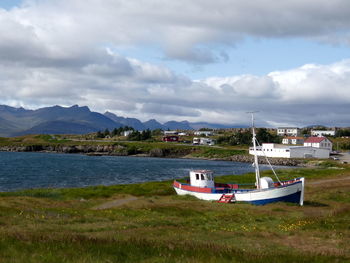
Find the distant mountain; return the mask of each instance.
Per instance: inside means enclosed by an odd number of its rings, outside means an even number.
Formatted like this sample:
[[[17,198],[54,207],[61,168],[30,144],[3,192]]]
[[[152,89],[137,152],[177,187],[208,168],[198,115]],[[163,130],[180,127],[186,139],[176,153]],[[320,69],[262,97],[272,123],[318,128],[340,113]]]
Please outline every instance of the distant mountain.
[[[166,127],[154,119],[151,119],[145,122],[143,122],[143,124],[146,128],[147,129],[153,130],[158,129],[166,130]]]
[[[132,127],[137,130],[143,130],[147,129],[145,125],[139,120],[135,118],[127,118],[118,116],[108,111],[104,113],[104,117],[105,116],[118,123],[123,124],[121,125]]]
[[[8,134],[15,133],[19,128],[17,124],[5,119],[0,117],[0,135],[3,134]]]
[[[89,107],[80,107],[76,105],[67,108],[59,106],[48,107],[35,110],[26,110],[22,108],[15,108],[2,105],[0,108],[0,136],[12,136],[37,133],[46,133],[63,134],[68,132],[66,131],[71,131],[71,133],[86,133],[106,129],[106,128],[111,129],[121,127],[122,125],[99,113],[90,111]]]
[[[45,122],[35,126],[27,130],[23,131],[14,134],[12,135],[19,136],[29,134],[82,134],[87,133],[96,132],[96,128],[91,127],[91,126],[78,123],[71,122],[65,121],[48,121],[50,122]]]
[[[193,129],[198,130],[202,128],[219,129],[236,128],[247,128],[250,126],[244,125],[238,125],[240,124],[234,125],[228,125],[212,123],[202,122],[196,122],[194,123],[190,123],[190,125]]]
[[[178,130],[176,129],[183,130],[193,130],[193,129],[188,121],[183,121],[179,122],[175,121],[170,121],[163,124],[166,128],[166,129],[173,130]]]
[[[35,110],[27,110],[23,108],[16,108],[4,105],[0,105],[0,136],[13,136],[29,134],[81,134],[99,131],[107,128],[111,130],[123,126],[130,126],[137,130],[153,129],[172,130],[197,130],[201,128],[233,128],[248,127],[245,125],[226,125],[201,122],[192,123],[187,121],[169,121],[163,124],[154,119],[143,122],[135,118],[130,118],[118,116],[110,112],[106,112],[103,114],[97,112],[93,112],[86,106],[80,107],[77,105],[70,107],[55,106],[42,108]]]

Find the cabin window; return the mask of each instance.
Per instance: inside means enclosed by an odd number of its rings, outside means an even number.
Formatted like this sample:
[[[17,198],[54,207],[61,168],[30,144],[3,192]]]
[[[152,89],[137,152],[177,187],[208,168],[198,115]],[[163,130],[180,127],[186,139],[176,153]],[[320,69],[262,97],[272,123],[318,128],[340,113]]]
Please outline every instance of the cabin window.
[[[196,180],[199,180],[199,174],[196,174]]]
[[[204,177],[203,173],[202,175],[201,173],[201,180],[205,180]]]

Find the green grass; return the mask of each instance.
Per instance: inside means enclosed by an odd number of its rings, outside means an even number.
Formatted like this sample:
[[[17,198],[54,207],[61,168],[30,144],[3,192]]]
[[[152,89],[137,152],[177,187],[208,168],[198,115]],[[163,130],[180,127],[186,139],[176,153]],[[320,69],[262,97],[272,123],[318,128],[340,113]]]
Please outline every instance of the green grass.
[[[250,249],[235,249],[229,246],[218,246],[214,243],[204,244],[196,244],[185,242],[164,244],[159,242],[142,239],[121,240],[115,239],[108,240],[88,239],[81,236],[72,240],[63,241],[52,241],[37,243],[18,242],[17,240],[11,240],[11,243],[7,242],[0,242],[6,262],[170,262],[256,262],[281,262],[280,259],[283,258],[283,262],[339,262],[342,258],[326,255],[310,255],[302,252],[280,251],[273,256],[261,251],[246,251]],[[14,259],[13,251],[22,251],[20,258]],[[39,252],[46,252],[44,255]]]
[[[350,240],[350,179],[323,184],[321,180],[340,179],[350,176],[349,166],[335,168],[335,163],[316,168],[281,170],[278,175],[282,178],[306,176],[305,206],[301,207],[293,204],[277,203],[264,206],[255,206],[247,204],[224,204],[202,201],[190,196],[176,196],[169,181],[137,184],[64,189],[37,189],[0,194],[0,262],[350,262],[349,244]],[[240,183],[253,182],[254,174],[217,177],[217,181],[234,181]],[[101,205],[115,200],[127,198],[132,195],[139,199],[122,205],[100,209]],[[272,174],[264,171],[263,176]]]
[[[236,149],[232,147],[218,147],[196,146],[178,143],[152,142],[153,141],[135,142],[105,141],[106,140],[94,141],[90,141],[67,139],[62,135],[26,135],[26,136],[7,138],[0,138],[0,147],[27,147],[27,151],[32,150],[30,151],[52,150],[61,151],[63,147],[98,146],[110,146],[114,147],[114,153],[120,155],[136,155],[141,154],[159,157],[181,157],[186,156],[190,157],[213,158],[225,158],[239,154],[247,154],[247,149]],[[79,150],[74,149],[74,153]]]
[[[67,188],[45,189],[33,189],[20,191],[10,192],[0,192],[0,197],[11,196],[24,196],[42,198],[47,198],[57,200],[83,199],[102,198],[107,198],[112,196],[116,194],[128,194],[136,196],[160,196],[169,195],[173,194],[172,181],[164,181],[160,182],[151,182],[136,184],[115,185],[111,186],[94,186],[82,188]]]
[[[203,147],[197,152],[192,154],[192,156],[197,157],[216,158],[226,158],[235,155],[243,155],[247,154],[247,151],[245,150],[228,149],[224,148],[208,147]]]

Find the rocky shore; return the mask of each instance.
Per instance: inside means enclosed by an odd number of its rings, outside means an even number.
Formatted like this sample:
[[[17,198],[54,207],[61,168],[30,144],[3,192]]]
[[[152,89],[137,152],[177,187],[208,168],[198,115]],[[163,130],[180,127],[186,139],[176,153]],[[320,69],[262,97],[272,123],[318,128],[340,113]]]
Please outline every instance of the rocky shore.
[[[17,152],[53,152],[51,153],[84,154],[94,156],[101,156],[105,155],[114,156],[137,156],[165,158],[195,158],[191,155],[192,149],[191,148],[174,151],[174,150],[154,148],[146,152],[141,152],[136,149],[132,149],[119,145],[73,145],[69,146],[65,145],[41,145],[16,146],[4,146],[0,147],[0,151]],[[238,162],[254,163],[253,156],[249,155],[233,155],[226,158],[210,158],[194,157],[197,159],[220,160]],[[302,166],[304,161],[297,159],[270,158],[268,159],[272,165],[293,166]],[[262,157],[259,157],[259,163],[263,164],[267,164],[266,159]]]
[[[118,145],[74,145],[70,146],[62,145],[30,145],[26,146],[4,146],[0,147],[0,151],[19,152],[43,152],[66,153],[76,153],[92,155],[112,155],[125,156],[129,155],[129,154],[125,147]]]
[[[270,158],[268,159],[271,165],[291,166],[302,166],[303,164],[303,160],[297,159],[277,158]],[[254,157],[251,155],[234,155],[229,158],[230,161],[239,162],[246,162],[253,163],[254,161]],[[258,157],[259,163],[262,164],[268,164],[265,157]]]

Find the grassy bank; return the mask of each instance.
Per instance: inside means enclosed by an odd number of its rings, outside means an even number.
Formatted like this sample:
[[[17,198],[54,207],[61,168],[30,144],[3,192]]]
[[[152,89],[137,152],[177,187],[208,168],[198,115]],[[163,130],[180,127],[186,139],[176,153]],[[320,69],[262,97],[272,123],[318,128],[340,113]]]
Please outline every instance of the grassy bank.
[[[54,136],[48,135],[26,135],[26,136],[7,138],[0,138],[0,150],[23,151],[49,151],[69,153],[94,153],[110,155],[148,155],[154,157],[185,157],[183,156],[198,158],[219,158],[223,159],[235,155],[243,155],[248,154],[247,147],[231,147],[233,146],[223,147],[195,146],[190,144],[172,143],[148,141],[137,142],[129,141],[87,140],[68,139],[61,135]]]
[[[282,170],[279,174],[282,179],[302,176],[306,176],[305,206],[301,207],[291,204],[279,203],[263,206],[254,206],[246,204],[220,204],[213,202],[201,201],[191,197],[183,197],[175,195],[170,182],[153,182],[140,184],[92,187],[71,189],[41,189],[6,193],[0,193],[0,262],[350,262],[349,244],[350,240],[350,168],[346,166],[337,166],[331,162],[322,162],[318,168]],[[243,176],[234,175],[217,178],[217,181],[227,181],[245,183],[253,181],[254,174]],[[262,175],[271,175],[268,171]],[[138,199],[128,199],[132,196]]]

